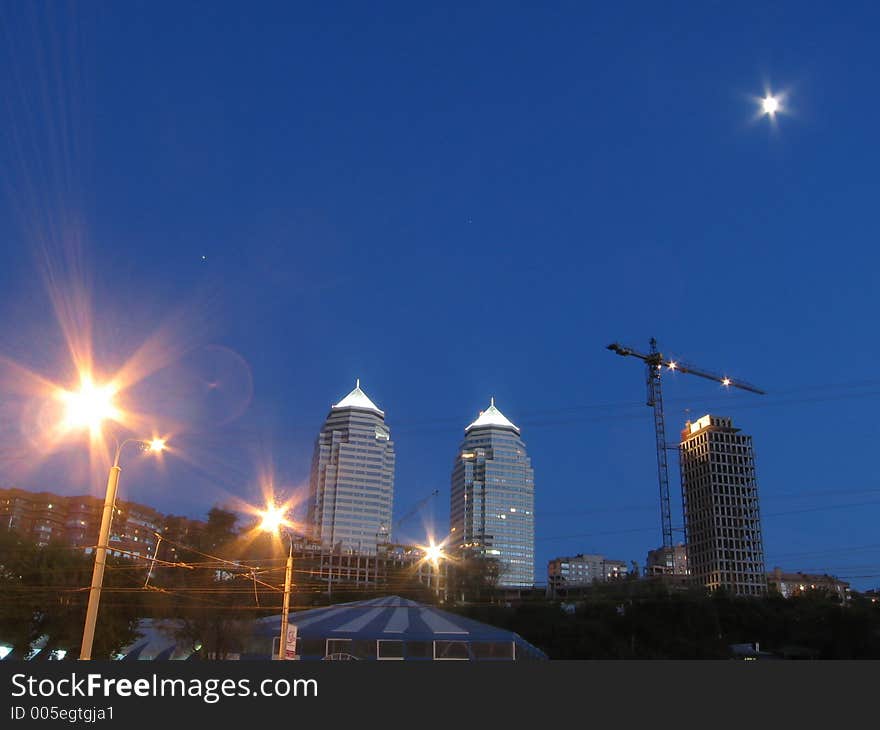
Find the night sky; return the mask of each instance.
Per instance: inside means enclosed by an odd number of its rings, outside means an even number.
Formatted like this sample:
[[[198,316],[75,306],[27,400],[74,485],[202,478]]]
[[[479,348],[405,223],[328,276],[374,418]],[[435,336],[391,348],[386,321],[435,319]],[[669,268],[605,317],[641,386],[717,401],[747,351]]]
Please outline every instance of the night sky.
[[[44,454],[33,436],[34,394],[24,393],[13,362],[67,386],[76,378],[51,298],[70,304],[88,292],[95,362],[110,376],[150,337],[161,355],[155,370],[131,391],[131,401],[172,434],[176,450],[159,465],[131,456],[123,472],[119,496],[197,518],[234,497],[259,503],[261,478],[273,473],[278,492],[305,494],[315,437],[328,411],[360,378],[363,389],[385,412],[397,450],[395,514],[399,517],[436,488],[441,495],[397,530],[397,537],[422,541],[431,518],[438,538],[448,529],[449,474],[465,427],[494,396],[498,407],[521,428],[536,472],[536,577],[545,580],[547,559],[587,551],[641,564],[661,539],[653,425],[640,362],[605,350],[614,340],[645,350],[654,335],[665,354],[753,383],[769,392],[763,397],[678,373],[664,376],[668,440],[673,442],[688,417],[725,414],[754,438],[767,567],[835,573],[862,589],[880,584],[877,453],[880,341],[876,336],[880,100],[876,97],[880,8],[871,3],[469,3],[460,7],[416,3],[162,3],[4,3],[0,41],[0,371],[2,434],[0,485],[103,495],[104,480],[89,475],[84,441],[71,440]],[[760,115],[760,99],[770,90],[783,100],[775,119]],[[672,462],[675,527],[682,524],[676,461]]]

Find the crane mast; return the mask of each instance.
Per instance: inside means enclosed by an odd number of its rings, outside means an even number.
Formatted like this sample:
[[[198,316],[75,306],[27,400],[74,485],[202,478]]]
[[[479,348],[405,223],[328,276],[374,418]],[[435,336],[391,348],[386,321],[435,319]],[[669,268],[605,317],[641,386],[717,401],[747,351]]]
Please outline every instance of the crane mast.
[[[661,522],[664,551],[671,550],[673,546],[671,511],[671,501],[669,487],[668,460],[667,454],[661,381],[662,363],[662,357],[656,348],[656,341],[653,337],[650,341],[650,354],[646,361],[647,405],[653,409],[655,431],[660,498],[661,514]]]
[[[647,404],[653,411],[656,444],[662,532],[664,553],[669,556],[673,548],[672,526],[666,437],[662,395],[661,378],[664,366],[669,370],[692,374],[715,381],[726,387],[734,387],[758,394],[766,394],[764,391],[744,381],[734,379],[678,361],[666,359],[658,349],[656,339],[651,337],[648,353],[641,353],[634,349],[615,343],[608,345],[608,349],[622,356],[633,356],[644,361],[646,369]]]

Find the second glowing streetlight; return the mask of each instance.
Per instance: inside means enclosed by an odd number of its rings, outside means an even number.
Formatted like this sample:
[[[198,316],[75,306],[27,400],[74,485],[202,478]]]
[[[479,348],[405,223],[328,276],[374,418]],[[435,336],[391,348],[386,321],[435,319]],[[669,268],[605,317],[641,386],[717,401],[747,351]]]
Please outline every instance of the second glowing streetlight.
[[[283,530],[289,539],[289,549],[286,563],[281,622],[278,653],[276,659],[283,660],[295,658],[296,635],[295,626],[292,633],[289,624],[289,612],[292,583],[293,559],[293,535],[289,528],[289,523],[285,516],[285,509],[270,503],[265,511],[260,513],[262,520],[258,529],[276,536]]]
[[[435,544],[431,538],[428,546],[421,546],[423,554],[422,562],[429,563],[432,567],[432,571],[428,578],[429,588],[431,587],[431,577],[434,576],[434,586],[435,594],[439,600],[440,592],[440,562],[449,559],[444,550],[445,541],[440,544]]]

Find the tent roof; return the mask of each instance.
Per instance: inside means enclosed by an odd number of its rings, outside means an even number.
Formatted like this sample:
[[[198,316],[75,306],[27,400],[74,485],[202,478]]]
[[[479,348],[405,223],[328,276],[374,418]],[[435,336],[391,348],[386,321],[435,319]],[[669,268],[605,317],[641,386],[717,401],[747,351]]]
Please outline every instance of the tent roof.
[[[305,640],[313,639],[346,638],[357,640],[372,640],[381,639],[411,641],[438,641],[497,642],[512,641],[516,643],[519,651],[543,658],[543,653],[523,639],[518,634],[397,596],[389,596],[375,599],[329,606],[291,613],[289,621],[297,626],[298,636]],[[257,620],[257,634],[271,636],[277,635],[280,616],[271,616]]]

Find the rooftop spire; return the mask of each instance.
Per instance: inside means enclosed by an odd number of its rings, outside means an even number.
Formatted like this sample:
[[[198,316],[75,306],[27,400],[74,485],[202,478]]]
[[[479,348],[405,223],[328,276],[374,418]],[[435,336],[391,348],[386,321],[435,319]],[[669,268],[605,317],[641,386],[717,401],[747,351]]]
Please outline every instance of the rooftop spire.
[[[481,411],[479,417],[465,429],[466,433],[474,428],[494,426],[513,429],[519,435],[520,429],[502,414],[495,405],[494,396],[490,398],[490,407],[484,411]]]
[[[353,390],[340,401],[331,407],[335,410],[346,408],[356,408],[373,411],[384,418],[384,412],[376,406],[368,396],[361,390],[359,378],[356,378],[356,388]]]

